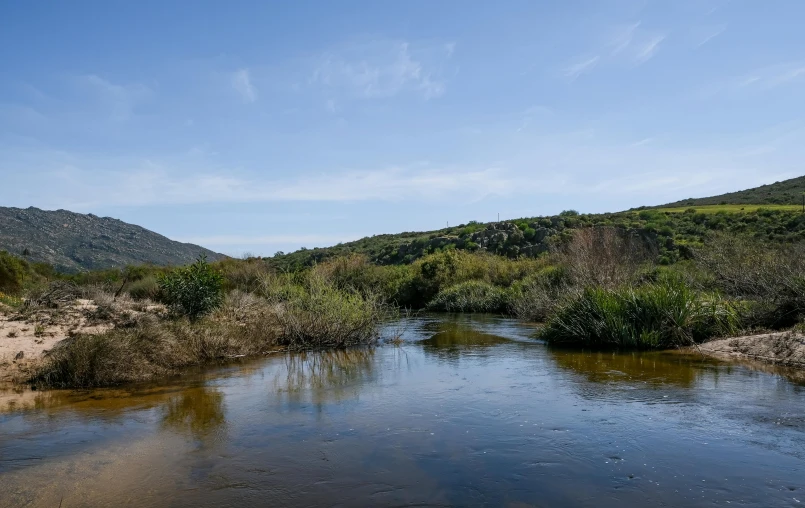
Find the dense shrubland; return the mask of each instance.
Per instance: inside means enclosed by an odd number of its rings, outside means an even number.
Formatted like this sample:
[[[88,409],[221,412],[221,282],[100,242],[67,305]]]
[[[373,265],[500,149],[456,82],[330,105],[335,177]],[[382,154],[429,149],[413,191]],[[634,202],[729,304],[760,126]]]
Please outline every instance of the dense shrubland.
[[[803,218],[776,211],[726,215],[642,210],[598,220],[571,211],[550,220],[554,233],[546,234],[547,225],[527,223],[507,226],[510,239],[515,229],[533,241],[547,241],[545,250],[538,255],[495,255],[487,248],[460,248],[448,242],[429,253],[420,252],[404,264],[381,264],[370,254],[353,252],[290,268],[274,259],[229,259],[177,268],[146,266],[62,276],[4,253],[0,257],[0,289],[6,295],[23,296],[27,306],[60,306],[42,297],[53,287],[91,288],[110,310],[117,299],[165,309],[114,320],[114,328],[102,334],[73,336],[54,349],[36,379],[45,384],[63,386],[94,386],[134,381],[173,373],[188,366],[283,349],[340,348],[376,341],[380,323],[400,309],[510,314],[524,320],[544,323],[541,336],[551,344],[604,348],[662,348],[691,345],[711,338],[755,330],[784,329],[801,325],[805,316],[805,246],[799,239]],[[483,224],[464,225],[466,235],[485,231]]]

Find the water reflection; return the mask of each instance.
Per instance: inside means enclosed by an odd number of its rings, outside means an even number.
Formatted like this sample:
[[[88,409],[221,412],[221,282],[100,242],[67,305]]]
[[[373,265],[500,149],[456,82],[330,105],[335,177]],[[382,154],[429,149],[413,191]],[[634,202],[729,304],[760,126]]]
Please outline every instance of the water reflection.
[[[711,365],[703,360],[676,354],[648,352],[602,352],[547,348],[557,366],[571,371],[594,383],[632,383],[639,382],[657,386],[670,385],[691,387],[701,372],[702,365]]]
[[[434,323],[434,332],[429,338],[419,341],[425,352],[447,362],[456,362],[464,354],[483,357],[492,354],[493,347],[503,344],[512,343],[509,339],[474,329],[461,322],[452,320]]]
[[[211,438],[216,439],[221,437],[226,427],[224,396],[220,391],[209,387],[201,386],[186,389],[179,395],[170,397],[162,408],[162,427],[184,435],[193,436],[196,440],[204,441]]]
[[[288,355],[285,359],[284,364],[276,366],[272,384],[280,405],[298,405],[308,402],[320,407],[327,403],[335,403],[357,397],[363,385],[374,380],[376,373],[375,348],[351,348],[351,349],[296,353]]]

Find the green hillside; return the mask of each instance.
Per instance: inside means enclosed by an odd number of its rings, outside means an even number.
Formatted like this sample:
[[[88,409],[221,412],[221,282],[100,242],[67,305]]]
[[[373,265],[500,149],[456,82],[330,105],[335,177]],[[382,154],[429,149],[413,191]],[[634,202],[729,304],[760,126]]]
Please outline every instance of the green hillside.
[[[483,224],[474,223],[428,232],[373,236],[327,248],[305,249],[293,253],[276,255],[272,260],[272,265],[284,270],[295,270],[336,257],[352,253],[366,254],[372,262],[383,265],[410,263],[428,254],[451,249],[488,252],[509,257],[535,257],[568,240],[575,229],[596,226],[612,226],[631,231],[648,239],[657,246],[658,262],[669,264],[688,256],[691,247],[703,243],[706,237],[714,232],[725,232],[748,235],[764,242],[788,243],[805,240],[805,215],[799,209],[787,207],[752,207],[734,211],[688,208],[681,212],[661,209],[647,209],[605,214],[577,214],[565,213],[557,216],[532,218]]]
[[[766,185],[755,188],[716,196],[701,198],[692,198],[664,205],[661,208],[715,205],[801,205],[805,191],[805,176]]]
[[[282,270],[296,270],[333,258],[353,253],[364,254],[373,262],[381,265],[408,264],[428,254],[451,249],[486,252],[512,258],[535,257],[568,240],[574,229],[595,226],[615,226],[638,234],[656,243],[659,261],[667,265],[687,256],[691,246],[700,245],[712,232],[724,232],[748,235],[764,242],[789,243],[805,239],[805,215],[800,204],[805,187],[805,176],[739,192],[706,198],[687,200],[653,208],[647,207],[616,213],[584,214],[568,211],[555,216],[536,217],[489,223],[474,222],[433,231],[378,235],[326,248],[304,249],[288,254],[277,254],[271,263]]]

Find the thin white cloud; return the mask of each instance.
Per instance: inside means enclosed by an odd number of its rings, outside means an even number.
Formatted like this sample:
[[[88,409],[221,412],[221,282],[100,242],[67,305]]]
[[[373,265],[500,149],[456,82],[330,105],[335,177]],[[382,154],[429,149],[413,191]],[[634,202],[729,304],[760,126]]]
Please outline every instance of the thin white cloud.
[[[664,35],[652,35],[649,39],[642,42],[636,49],[634,56],[635,63],[639,65],[645,63],[656,55],[660,44],[667,37]]]
[[[727,29],[727,25],[723,24],[708,28],[703,30],[703,33],[699,35],[700,39],[696,46],[697,48],[703,46],[715,38],[719,36],[724,33]]]
[[[450,42],[446,44],[445,43],[444,47],[447,57],[450,58],[454,54],[456,46],[456,42]]]
[[[641,24],[639,21],[616,29],[615,34],[609,43],[612,48],[610,54],[613,56],[617,55],[627,49],[632,43],[636,31]]]
[[[330,113],[336,113],[337,111],[337,107],[336,103],[334,99],[328,99],[325,104],[325,106],[326,110]]]
[[[563,71],[564,76],[572,80],[576,79],[583,74],[592,71],[601,59],[598,55],[593,57],[589,58],[573,64],[565,68]]]
[[[76,81],[80,87],[92,94],[96,100],[107,108],[112,119],[122,121],[129,119],[132,115],[136,104],[151,94],[151,89],[145,85],[137,83],[124,85],[118,84],[94,74],[77,76]]]
[[[240,96],[244,102],[251,103],[257,100],[257,90],[251,81],[250,71],[244,68],[236,71],[232,74],[231,83],[233,88]]]
[[[715,96],[726,96],[736,98],[744,98],[754,93],[759,93],[797,84],[805,83],[805,61],[798,61],[772,65],[756,69],[743,75],[736,76],[732,78],[717,82],[705,87],[697,95],[702,98],[709,98]]]
[[[313,73],[312,82],[321,84],[327,87],[344,90],[353,95],[366,98],[379,98],[390,97],[406,92],[419,94],[427,99],[442,96],[446,90],[446,85],[440,76],[441,63],[452,54],[454,46],[445,46],[443,54],[430,47],[413,49],[411,44],[404,42],[374,41],[364,44],[355,44],[336,51],[331,51],[324,55]]]
[[[123,169],[102,172],[73,165],[62,165],[47,173],[58,184],[51,199],[59,206],[85,209],[102,206],[143,206],[173,204],[252,202],[304,202],[431,201],[459,195],[466,201],[478,200],[490,195],[508,194],[517,183],[498,169],[467,170],[395,168],[375,171],[350,171],[325,175],[309,175],[293,179],[264,180],[252,177],[231,175],[211,172],[196,174],[189,172],[178,174],[157,163],[146,161]],[[59,196],[70,196],[69,201]]]

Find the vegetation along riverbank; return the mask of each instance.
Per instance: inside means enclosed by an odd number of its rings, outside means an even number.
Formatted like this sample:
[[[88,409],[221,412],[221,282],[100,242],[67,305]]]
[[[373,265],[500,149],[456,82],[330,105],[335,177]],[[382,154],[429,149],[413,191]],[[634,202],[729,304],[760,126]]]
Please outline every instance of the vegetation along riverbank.
[[[788,205],[776,209],[765,206],[707,213],[696,210],[649,209],[595,216],[566,212],[559,216],[456,227],[454,236],[435,236],[424,242],[389,243],[389,237],[374,237],[352,245],[264,258],[199,260],[185,267],[130,266],[126,268],[64,274],[3,251],[0,257],[0,378],[56,387],[91,387],[139,381],[180,373],[184,368],[290,349],[343,348],[378,341],[380,325],[402,310],[499,313],[542,324],[539,334],[550,345],[592,348],[662,349],[691,347],[709,355],[740,355],[796,366],[803,365],[802,331],[805,312],[805,216]],[[537,250],[517,247],[527,236],[541,245]],[[704,346],[711,339],[734,338]]]

